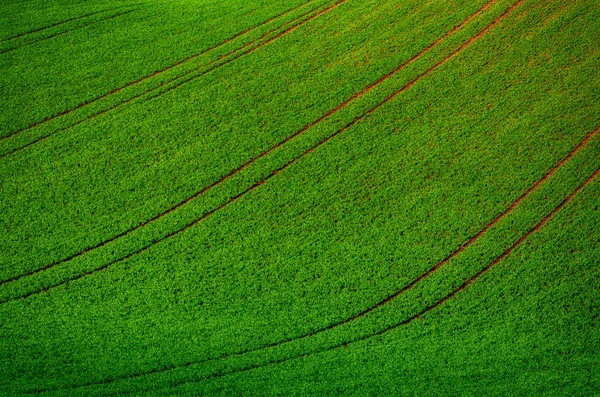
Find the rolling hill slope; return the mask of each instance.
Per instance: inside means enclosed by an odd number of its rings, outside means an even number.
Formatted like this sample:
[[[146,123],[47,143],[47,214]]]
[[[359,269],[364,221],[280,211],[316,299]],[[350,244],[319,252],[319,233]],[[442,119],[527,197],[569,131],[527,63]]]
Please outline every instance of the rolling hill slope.
[[[486,0],[480,1],[312,0],[243,2],[206,0],[49,2],[12,0],[0,6],[6,17],[0,21],[0,206],[0,392],[5,394],[94,395],[270,395],[389,394],[473,395],[594,395],[600,388],[600,73],[600,6],[596,1]]]

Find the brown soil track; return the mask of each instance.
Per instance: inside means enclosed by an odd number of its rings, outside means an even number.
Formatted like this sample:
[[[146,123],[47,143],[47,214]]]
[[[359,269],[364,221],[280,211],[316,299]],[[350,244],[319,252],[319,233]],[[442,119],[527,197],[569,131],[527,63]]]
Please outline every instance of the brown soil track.
[[[239,167],[233,170],[226,175],[192,195],[176,205],[146,221],[111,238],[61,260],[50,264],[31,272],[5,280],[0,281],[0,286],[12,282],[16,281],[22,278],[34,275],[69,261],[112,242],[169,214],[237,174],[258,160],[268,155],[288,142],[322,121],[346,107],[349,103],[366,94],[378,85],[390,78],[395,74],[421,57],[435,46],[460,29],[466,24],[479,15],[497,0],[491,0],[465,20],[410,59],[348,99],[325,114],[288,137],[258,156],[251,159]]]
[[[77,26],[72,29],[68,30],[48,36],[29,42],[22,44],[24,45],[14,47],[4,50],[0,51],[0,55],[8,53],[22,48],[31,45],[38,43],[42,41],[48,40],[64,35],[68,34],[77,29],[81,29],[85,27],[109,20],[137,11],[137,9],[127,11],[123,12],[85,23],[81,25]],[[5,138],[0,139],[1,140]]]
[[[220,43],[206,49],[198,53],[183,59],[158,71],[134,81],[128,83],[107,93],[84,102],[72,108],[48,117],[40,121],[34,123],[29,126],[13,132],[9,135],[0,138],[0,141],[7,139],[20,133],[34,128],[44,124],[57,118],[62,117],[91,104],[115,94],[129,87],[136,85],[172,69],[218,48],[229,43],[235,39],[262,27],[276,20],[285,16],[303,6],[310,3],[315,0],[309,0],[305,2],[254,26],[236,34],[230,38]],[[74,126],[80,124],[80,122],[54,132],[53,134]],[[9,155],[7,154],[0,157],[1,158]]]
[[[197,75],[189,78],[152,97],[147,98],[146,100],[151,100],[184,84],[226,65],[247,54],[252,52],[253,50],[249,50],[244,53],[242,50],[258,42],[265,37],[274,32],[291,23],[301,20],[298,24],[289,28],[279,34],[274,38],[279,38],[313,19],[328,11],[347,0],[343,0],[303,21],[301,19],[307,15],[313,13],[316,9],[312,9],[280,27],[275,28],[264,34],[259,38],[212,61],[202,66],[203,67],[214,65],[213,67],[209,68]],[[126,100],[76,122],[30,142],[7,153],[0,155],[0,159],[11,155],[47,139],[52,136],[100,116],[131,102],[178,80],[183,79],[188,75],[198,71],[194,69],[187,72],[183,75],[164,82],[153,88],[147,90]],[[263,47],[272,42],[271,38],[269,41],[259,44],[254,50]],[[223,59],[238,52],[240,53],[220,63],[217,63]]]
[[[0,43],[2,43],[35,33],[55,27],[70,22],[77,20],[86,18],[90,16],[115,10],[121,8],[128,7],[129,5],[114,7],[99,11],[94,12],[62,21],[40,28],[26,32],[7,38],[0,40]],[[135,4],[132,4],[133,7]]]

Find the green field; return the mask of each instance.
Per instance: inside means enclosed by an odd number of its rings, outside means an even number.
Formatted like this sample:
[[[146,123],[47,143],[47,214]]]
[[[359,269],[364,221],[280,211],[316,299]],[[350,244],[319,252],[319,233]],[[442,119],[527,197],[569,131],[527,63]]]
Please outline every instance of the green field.
[[[0,9],[0,395],[267,395],[600,396],[600,2],[596,0],[257,0],[3,0]]]

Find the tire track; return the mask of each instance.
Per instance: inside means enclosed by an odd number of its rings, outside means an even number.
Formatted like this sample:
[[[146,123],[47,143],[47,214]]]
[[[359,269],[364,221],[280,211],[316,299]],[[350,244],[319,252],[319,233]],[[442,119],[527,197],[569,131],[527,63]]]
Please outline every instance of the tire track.
[[[109,263],[66,280],[44,288],[40,290],[34,291],[17,298],[0,301],[0,305],[4,304],[8,302],[20,300],[52,290],[66,284],[80,279],[86,276],[90,276],[97,272],[105,270],[136,255],[144,252],[153,246],[165,240],[183,232],[201,222],[216,212],[235,202],[248,193],[254,190],[274,176],[283,171],[295,163],[300,159],[311,153],[351,127],[362,119],[371,114],[427,76],[439,67],[446,63],[500,22],[503,18],[525,0],[519,0],[481,31],[464,43],[452,53],[411,81],[381,102],[321,141],[314,146],[308,149],[282,166],[272,172],[266,177],[222,204],[207,212],[197,219],[182,228],[176,230],[169,233],[163,237],[150,243],[135,251]]]
[[[256,25],[236,34],[228,39],[191,56],[185,58],[160,70],[117,88],[109,92],[82,103],[72,108],[48,117],[19,130],[17,130],[6,136],[0,138],[0,142],[28,130],[35,128],[55,119],[65,116],[72,113],[77,110],[122,91],[127,88],[141,83],[166,72],[189,61],[197,58],[207,53],[225,45],[240,37],[260,28],[297,10],[305,5],[316,0],[307,0],[301,4]],[[52,135],[65,129],[62,129],[51,134]],[[67,128],[72,127],[79,124],[75,124]],[[3,154],[0,158],[7,156]]]
[[[180,386],[184,384],[195,383],[253,370],[275,364],[279,364],[296,359],[308,357],[317,354],[323,353],[383,335],[402,326],[407,325],[429,313],[446,302],[465,289],[480,278],[484,273],[507,257],[528,238],[543,227],[568,203],[582,190],[592,182],[600,173],[600,167],[580,185],[554,209],[551,213],[546,216],[516,242],[490,263],[457,288],[433,304],[427,307],[420,312],[399,323],[375,333],[356,338],[346,342],[337,344],[321,350],[309,353],[299,354],[283,359],[269,361],[265,363],[252,365],[244,368],[228,371],[224,371],[192,381],[180,381],[168,387],[170,388]]]
[[[98,14],[116,10],[122,8],[130,6],[128,5],[124,5],[122,6],[114,7],[99,11],[94,12],[62,21],[40,28],[32,30],[27,32],[21,33],[11,37],[0,40],[0,43],[2,43],[16,39],[22,37],[48,29],[77,20],[86,18]]]
[[[78,26],[73,29],[61,32],[29,42],[23,44],[23,45],[15,47],[0,51],[0,55],[8,53],[25,47],[31,45],[38,43],[42,41],[48,40],[64,35],[68,34],[75,30],[81,29],[85,27],[94,25],[98,23],[110,20],[133,12],[139,9],[134,9],[120,13],[96,20],[88,22]],[[0,141],[3,139],[5,138],[1,138]]]
[[[240,50],[251,46],[250,45],[246,45],[239,49],[227,55],[229,55],[239,51],[241,52],[218,66],[219,67],[223,66],[245,55],[251,54],[257,50],[294,31],[298,28],[326,13],[336,8],[349,0],[337,0],[337,1],[305,20],[285,30],[257,46],[250,49],[246,53]],[[147,98],[146,101],[148,101],[159,97],[186,84],[203,76],[208,72],[186,78],[185,77],[192,73],[190,72],[171,82],[172,83],[179,79],[183,79],[165,90]],[[308,12],[299,17],[298,20],[318,10],[316,9]],[[265,34],[260,38],[263,39],[269,34]],[[275,29],[268,33],[272,33],[279,29]]]
[[[243,49],[256,44],[269,35],[279,30],[289,24],[298,21],[316,11],[316,9],[312,9],[291,21],[264,34],[259,38],[212,61],[197,68],[191,70],[173,79],[164,82],[155,87],[127,99],[110,107],[86,117],[79,121],[57,130],[47,135],[43,136],[28,143],[23,146],[18,147],[4,154],[0,155],[0,159],[7,157],[13,154],[45,140],[58,133],[63,132],[71,128],[82,124],[87,121],[94,119],[144,96],[198,71],[199,68],[212,66],[212,68],[206,69],[198,75],[182,83],[178,83],[176,87],[169,88],[168,90],[146,100],[153,99],[196,78],[200,77],[230,63],[252,51],[243,52]],[[300,22],[299,25],[293,26],[276,36],[277,39],[290,32],[299,26],[304,24],[337,6],[337,4],[329,7],[317,15]],[[263,47],[274,40],[271,40],[257,45],[256,49]],[[338,5],[347,1],[347,0],[338,1]],[[233,56],[231,58],[221,61],[229,56]],[[240,51],[242,52],[236,55]]]
[[[490,0],[481,8],[458,25],[407,61],[351,97],[322,116],[315,120],[269,149],[258,156],[251,159],[239,167],[231,171],[226,175],[217,180],[176,205],[146,221],[111,238],[61,260],[45,266],[32,272],[1,281],[0,286],[12,282],[16,281],[24,277],[28,277],[57,266],[81,256],[94,250],[102,247],[169,214],[180,208],[186,204],[239,173],[260,159],[265,157],[291,140],[300,135],[312,127],[346,107],[350,103],[366,94],[380,84],[392,77],[397,73],[420,58],[434,47],[462,28],[473,19],[489,8],[489,7],[498,0]]]

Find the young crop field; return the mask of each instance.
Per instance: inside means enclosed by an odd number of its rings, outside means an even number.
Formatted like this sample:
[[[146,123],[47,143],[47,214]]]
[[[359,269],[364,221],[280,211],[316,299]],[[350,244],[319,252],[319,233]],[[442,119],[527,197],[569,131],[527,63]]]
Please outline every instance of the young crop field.
[[[0,395],[101,396],[142,395],[371,395],[600,396],[600,0],[576,0],[2,0],[0,14]]]

